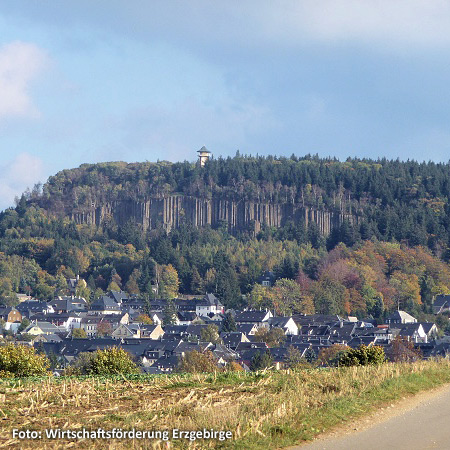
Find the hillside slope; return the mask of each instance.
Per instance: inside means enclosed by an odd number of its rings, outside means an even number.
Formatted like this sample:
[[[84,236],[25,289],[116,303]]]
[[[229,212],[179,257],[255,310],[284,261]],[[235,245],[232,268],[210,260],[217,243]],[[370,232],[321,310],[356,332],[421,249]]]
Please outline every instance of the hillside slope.
[[[50,212],[72,218],[76,223],[101,225],[110,220],[121,226],[130,219],[141,226],[143,230],[161,228],[169,231],[184,224],[218,227],[226,225],[228,232],[258,232],[266,227],[280,227],[291,226],[307,228],[310,223],[316,224],[324,236],[347,220],[365,240],[375,235],[380,240],[407,239],[411,245],[423,245],[436,246],[438,241],[447,242],[449,229],[450,164],[421,163],[381,160],[377,161],[350,159],[345,162],[308,156],[300,158],[244,157],[238,155],[233,158],[211,160],[202,168],[190,162],[170,163],[166,162],[129,164],[122,162],[83,165],[76,169],[65,170],[50,178],[35,202]]]

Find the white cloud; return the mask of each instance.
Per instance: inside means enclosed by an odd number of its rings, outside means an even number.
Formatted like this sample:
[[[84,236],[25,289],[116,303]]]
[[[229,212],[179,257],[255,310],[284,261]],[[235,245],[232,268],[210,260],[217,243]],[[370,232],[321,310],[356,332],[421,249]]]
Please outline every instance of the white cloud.
[[[9,117],[20,116],[34,117],[38,115],[38,111],[30,96],[30,88],[31,84],[44,68],[47,64],[48,58],[44,51],[34,44],[16,41],[2,46],[0,49],[0,119]]]
[[[307,0],[302,2],[296,2],[298,6],[290,14],[284,16],[287,21],[287,29],[295,29],[296,24],[305,29],[312,38],[329,41],[347,41],[352,40],[387,44],[436,45],[448,46],[450,42],[450,2],[442,0],[338,0]]]
[[[381,43],[387,51],[400,44],[405,45],[450,46],[450,2],[446,0],[278,0],[242,0],[238,3],[227,0],[193,0],[153,1],[141,0],[125,3],[121,0],[98,0],[95,4],[90,0],[79,0],[69,4],[58,2],[31,2],[24,0],[16,0],[0,7],[6,17],[26,16],[33,24],[40,21],[52,27],[57,26],[69,31],[69,35],[73,37],[73,30],[88,26],[95,30],[103,29],[130,38],[156,39],[180,43],[186,47],[198,46],[219,49],[216,45],[233,47],[236,53],[243,49],[253,49],[276,45],[288,47],[302,45],[311,41]]]
[[[29,186],[30,190],[34,185],[43,179],[44,172],[43,169],[44,167],[41,159],[28,153],[24,152],[17,155],[15,158],[0,166],[0,210],[13,205],[15,197],[21,195]]]
[[[239,46],[253,48],[277,45],[288,47],[302,45],[308,41],[381,44],[387,51],[399,45],[449,46],[450,42],[450,2],[446,0],[281,0],[277,2],[270,0],[243,0],[238,4],[226,1],[193,0],[188,3],[184,0],[155,2],[150,7],[147,2],[139,1],[123,7],[123,2],[115,0],[109,16],[102,19],[111,26],[121,26],[129,36],[164,36],[166,40],[180,39],[184,42],[195,40],[197,45],[212,46],[219,44],[238,46],[234,50],[239,53]]]

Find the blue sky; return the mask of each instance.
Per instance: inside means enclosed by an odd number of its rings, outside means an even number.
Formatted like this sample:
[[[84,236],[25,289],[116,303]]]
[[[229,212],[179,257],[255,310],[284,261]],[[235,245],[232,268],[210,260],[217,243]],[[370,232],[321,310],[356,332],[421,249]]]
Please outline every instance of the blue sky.
[[[191,1],[55,0],[5,0],[0,3],[0,209],[13,205],[13,197],[59,170],[87,162],[114,161],[195,160],[196,150],[205,145],[217,156],[234,155],[238,148],[241,153],[282,155],[314,153],[344,159],[349,156],[448,161],[450,157],[450,3],[442,0],[291,0]]]

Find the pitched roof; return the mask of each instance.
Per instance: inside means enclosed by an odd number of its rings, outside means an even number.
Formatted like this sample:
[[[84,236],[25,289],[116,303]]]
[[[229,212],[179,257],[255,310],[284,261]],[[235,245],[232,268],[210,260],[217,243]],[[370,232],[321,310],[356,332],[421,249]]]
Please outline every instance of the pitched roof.
[[[239,323],[241,324],[236,324],[236,331],[239,332],[243,333],[248,335],[249,334],[253,331],[258,329],[254,323],[246,324],[248,323]]]
[[[66,331],[61,328],[52,324],[53,323],[42,321],[34,321],[30,323],[30,324],[22,333],[26,333],[34,327],[37,327],[41,329],[43,333],[48,334],[54,334],[61,331]]]
[[[375,343],[377,338],[374,336],[357,336],[348,341],[347,345],[352,348],[356,348],[360,346],[360,345],[364,345],[368,346]]]
[[[177,314],[179,320],[186,321],[191,321],[195,320],[198,316],[197,315],[194,311],[178,311]]]
[[[50,304],[44,301],[43,301],[29,300],[31,301],[26,301],[21,303],[17,306],[17,310],[21,311],[19,312],[24,312],[28,311],[33,312],[42,312],[47,311],[52,308]]]
[[[164,370],[164,369],[169,370],[173,369],[177,367],[179,362],[179,356],[177,355],[171,355],[169,356],[164,356],[158,359],[153,365],[157,368]]]
[[[286,327],[288,322],[293,318],[291,317],[272,317],[268,319],[269,324],[273,327],[277,327],[282,328]]]
[[[293,316],[294,321],[299,325],[333,325],[343,320],[337,315],[314,314],[310,315],[297,314]]]
[[[186,333],[186,332],[188,325],[167,325],[163,326],[163,329],[166,334],[182,334]]]
[[[399,335],[402,336],[413,336],[416,332],[418,333],[421,328],[423,329],[422,325],[419,323],[406,323],[408,324],[403,324],[400,330]]]
[[[242,332],[229,332],[225,333],[222,333],[220,336],[223,341],[224,345],[229,346],[232,348],[236,348],[239,344],[239,343],[243,342],[247,340],[245,336]]]
[[[91,310],[103,310],[116,311],[120,311],[121,309],[118,303],[114,301],[114,299],[104,295],[91,304]]]
[[[446,295],[440,294],[438,296],[437,294],[433,303],[433,306],[442,306],[446,304],[446,303],[450,303],[450,295]]]
[[[426,334],[429,334],[433,327],[436,327],[437,330],[437,326],[434,323],[430,322],[420,322]]]
[[[11,311],[15,309],[11,306],[8,306],[0,305],[0,316],[4,316],[8,315]]]
[[[263,342],[242,342],[240,343],[239,343],[235,350],[239,353],[246,350],[253,349],[262,349],[263,351],[268,348],[267,344]]]
[[[117,303],[121,303],[124,300],[128,299],[129,297],[128,293],[127,293],[123,291],[110,291],[109,293],[114,301]]]
[[[216,306],[221,307],[223,306],[217,297],[213,296],[215,295],[211,293],[207,293],[201,300],[197,302],[197,305],[202,306],[206,305],[211,306]]]
[[[402,321],[415,322],[416,320],[415,318],[406,312],[401,310],[397,310],[389,316],[387,317],[387,321],[399,320]]]
[[[256,323],[261,322],[265,319],[269,312],[265,311],[244,311],[242,312],[237,312],[235,317],[235,321],[238,322],[254,322]]]
[[[187,326],[186,333],[189,335],[194,336],[201,337],[201,331],[209,326],[211,326],[207,324],[191,324]]]

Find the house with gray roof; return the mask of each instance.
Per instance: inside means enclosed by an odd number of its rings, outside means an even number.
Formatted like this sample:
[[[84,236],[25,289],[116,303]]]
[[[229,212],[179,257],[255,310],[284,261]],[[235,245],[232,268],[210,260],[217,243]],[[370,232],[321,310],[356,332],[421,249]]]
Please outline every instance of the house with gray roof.
[[[428,337],[423,328],[422,323],[408,323],[402,325],[398,334],[401,337],[407,338],[410,341],[417,343],[428,343]]]
[[[46,335],[52,334],[63,333],[66,331],[64,327],[60,327],[56,326],[49,322],[39,321],[36,320],[31,322],[29,326],[25,328],[22,332],[24,334],[36,335],[43,334],[48,334]]]
[[[141,337],[141,328],[140,324],[120,324],[111,334],[111,336],[115,339],[133,338],[138,339]]]
[[[201,300],[196,303],[196,308],[195,312],[196,312],[198,316],[205,316],[211,313],[216,314],[224,314],[224,307],[222,303],[211,293],[207,293]]]
[[[432,311],[434,315],[440,314],[446,312],[450,312],[450,295],[446,295],[440,294],[442,295],[437,295],[434,300],[432,307]]]
[[[261,286],[269,287],[273,286],[276,280],[276,277],[273,271],[266,271],[257,279],[257,283],[263,285]]]
[[[42,313],[40,314],[55,313],[54,309],[51,304],[45,301],[29,300],[30,301],[25,301],[17,305],[16,309],[21,313],[23,317],[26,317],[30,319],[36,314]]]
[[[238,323],[240,324],[236,324],[236,331],[245,334],[246,336],[250,336],[255,335],[256,331],[257,333],[258,328],[255,324],[251,323],[250,324],[244,323]]]
[[[272,317],[268,319],[268,321],[270,328],[280,328],[284,330],[285,335],[297,335],[298,333],[298,327],[292,317]]]
[[[79,297],[67,296],[62,296],[52,301],[51,304],[56,314],[75,312],[81,312],[87,310],[87,303],[85,299]]]
[[[226,333],[221,333],[220,336],[223,342],[223,345],[230,349],[236,349],[240,343],[245,342],[250,342],[249,340],[245,334],[241,332],[224,332]]]
[[[269,311],[244,311],[240,312],[236,312],[235,319],[236,324],[251,324],[255,325],[259,328],[260,327],[270,328],[269,319],[274,315]]]
[[[90,309],[90,313],[95,314],[122,314],[122,310],[119,304],[115,300],[108,296],[103,295],[92,303]]]
[[[153,340],[160,339],[164,336],[165,333],[163,329],[160,324],[154,325],[146,325],[142,324],[140,325],[141,333],[141,338],[149,339]]]
[[[389,316],[387,317],[386,322],[390,325],[394,325],[412,323],[417,323],[417,319],[416,319],[405,311],[397,310]]]

